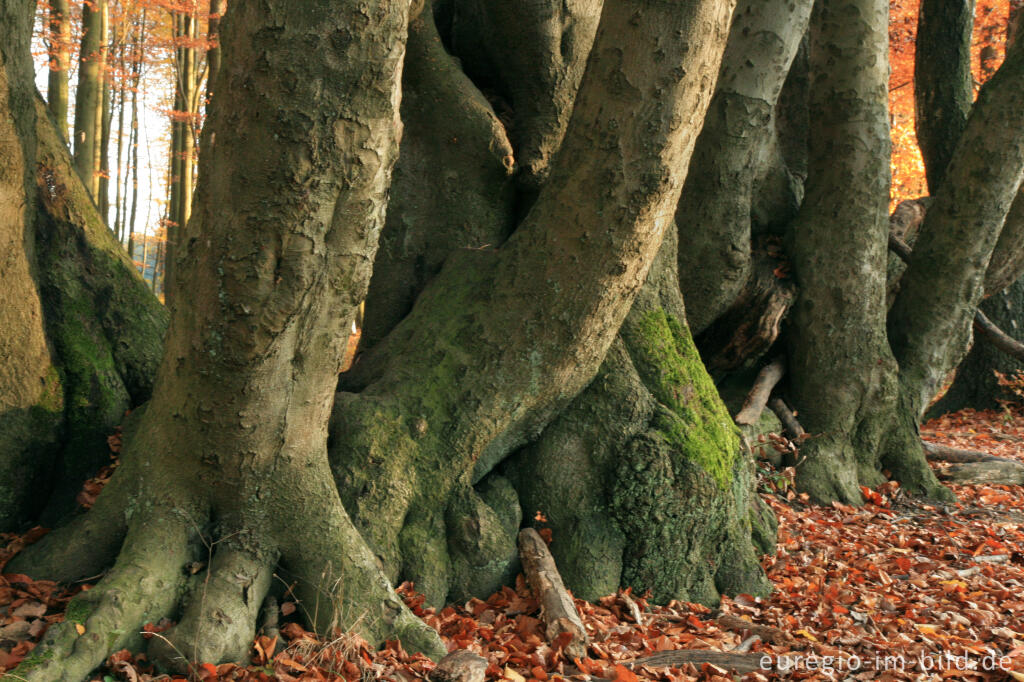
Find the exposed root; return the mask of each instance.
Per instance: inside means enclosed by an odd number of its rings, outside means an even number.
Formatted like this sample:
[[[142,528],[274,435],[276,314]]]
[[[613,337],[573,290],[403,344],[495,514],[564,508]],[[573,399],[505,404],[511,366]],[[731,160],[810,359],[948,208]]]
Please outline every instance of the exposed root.
[[[924,450],[915,423],[901,423],[897,422],[894,426],[881,460],[882,465],[890,471],[891,477],[899,481],[903,490],[912,495],[938,501],[950,502],[955,500],[953,493],[939,481],[924,455]],[[909,420],[909,410],[900,410],[901,418]]]
[[[50,629],[44,641],[9,675],[13,678],[35,682],[80,682],[112,652],[124,648],[137,648],[141,642],[141,626],[172,614],[186,583],[182,568],[189,556],[189,530],[183,520],[164,517],[135,521],[127,534],[125,546],[110,573],[91,590],[79,594],[69,604],[65,622]]]
[[[802,459],[797,468],[796,483],[798,489],[808,494],[813,501],[824,504],[837,501],[847,504],[859,505],[863,502],[857,478],[857,467],[848,465],[847,458],[853,458],[853,452],[843,452],[843,445],[836,439],[823,436],[806,440],[802,446],[800,452]]]
[[[978,451],[960,449],[921,440],[926,457],[930,461],[935,461],[955,463],[988,462],[1013,461]]]
[[[5,571],[9,573],[20,573],[39,578],[44,578],[66,583],[97,575],[110,566],[120,547],[126,531],[126,526],[121,502],[116,489],[99,497],[91,509],[24,549],[7,564]],[[115,486],[117,476],[108,486]]]
[[[248,655],[261,605],[269,589],[272,578],[272,561],[262,560],[251,552],[230,547],[218,547],[210,566],[190,592],[179,624],[151,642],[149,648],[149,658],[179,672],[188,672],[192,661],[243,661]]]
[[[313,488],[307,484],[294,489],[303,490],[306,496],[304,503],[311,512],[306,531],[299,533],[292,529],[277,529],[276,536],[289,540],[281,545],[282,567],[296,583],[294,592],[305,611],[305,615],[318,632],[332,632],[335,628],[358,630],[368,641],[377,642],[387,639],[399,639],[407,651],[424,653],[436,661],[448,653],[438,634],[410,611],[395,592],[379,563],[345,513],[334,487]]]

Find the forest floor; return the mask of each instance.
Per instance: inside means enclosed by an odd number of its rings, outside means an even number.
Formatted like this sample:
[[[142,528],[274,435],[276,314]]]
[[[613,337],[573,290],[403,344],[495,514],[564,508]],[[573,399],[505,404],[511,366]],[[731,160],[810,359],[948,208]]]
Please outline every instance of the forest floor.
[[[717,610],[679,601],[658,607],[627,591],[592,603],[576,601],[590,636],[587,659],[568,660],[561,648],[545,643],[537,605],[523,581],[488,598],[436,611],[420,607],[422,601],[408,584],[401,589],[409,604],[442,634],[451,649],[469,649],[488,659],[487,679],[530,680],[730,680],[739,676],[715,665],[686,663],[669,668],[635,664],[636,659],[665,651],[703,649],[727,652],[756,669],[743,675],[744,680],[791,679],[922,680],[957,679],[1024,680],[1024,486],[953,486],[959,502],[939,507],[907,499],[894,482],[865,492],[868,503],[859,508],[836,504],[830,507],[811,506],[790,488],[785,475],[766,469],[761,477],[762,494],[780,519],[777,554],[764,557],[764,565],[776,589],[770,598],[726,597]],[[422,656],[409,656],[396,643],[376,652],[354,636],[341,634],[331,641],[318,640],[297,622],[285,622],[276,638],[257,637],[249,666],[197,664],[191,680],[306,681],[423,679],[434,665]],[[68,588],[7,573],[0,578],[0,672],[11,668],[34,647],[47,627],[62,620],[67,600],[89,584]],[[1024,410],[1010,408],[1000,411],[964,411],[929,422],[923,429],[928,439],[951,446],[984,451],[1024,462]],[[98,682],[186,679],[155,676],[142,657],[125,652],[113,656],[93,678]],[[43,532],[36,530],[22,536],[3,536],[0,564]],[[298,619],[302,606],[286,600],[281,603],[282,620]],[[93,480],[79,499],[88,502],[99,482]],[[156,632],[168,625],[160,622],[145,629]]]

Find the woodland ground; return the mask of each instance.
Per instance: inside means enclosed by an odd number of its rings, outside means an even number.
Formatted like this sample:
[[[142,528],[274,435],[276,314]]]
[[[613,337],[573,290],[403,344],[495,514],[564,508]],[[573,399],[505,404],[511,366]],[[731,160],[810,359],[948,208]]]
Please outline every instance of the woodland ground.
[[[656,651],[695,648],[731,651],[750,637],[741,620],[760,625],[761,641],[747,642],[751,652],[769,654],[775,663],[798,665],[797,670],[747,674],[743,679],[832,679],[827,673],[810,667],[830,663],[837,679],[929,680],[948,679],[1024,679],[1024,488],[1017,486],[953,486],[959,502],[937,507],[906,499],[894,482],[866,494],[870,502],[861,508],[808,506],[787,484],[787,473],[763,468],[759,489],[780,518],[777,554],[762,559],[776,590],[769,599],[725,598],[717,611],[679,601],[658,608],[629,593],[610,596],[595,604],[576,601],[592,639],[587,658],[574,663],[595,678],[619,680],[733,680],[726,670],[704,667],[628,669],[621,664]],[[277,644],[265,636],[254,641],[252,665],[198,665],[192,679],[216,681],[421,679],[434,665],[422,656],[408,656],[396,644],[376,653],[359,640],[343,634],[333,641],[318,640],[294,621],[304,607],[284,600]],[[450,648],[475,650],[489,660],[488,679],[532,680],[557,679],[575,664],[543,641],[535,602],[520,577],[517,588],[440,611],[422,610],[413,588],[405,585],[402,595],[441,634]],[[31,650],[49,624],[61,621],[68,598],[89,584],[64,587],[7,573],[0,578],[0,671],[9,669]],[[922,429],[929,440],[961,448],[975,449],[1024,462],[1024,410],[1014,407],[999,411],[963,411],[931,421]],[[122,651],[94,676],[96,682],[183,679],[154,676],[144,661]],[[22,536],[5,536],[0,564],[39,534],[38,530]],[[1004,671],[973,673],[956,668],[969,661],[981,667],[994,660]],[[89,503],[108,471],[86,484],[79,501]],[[785,442],[768,440],[766,446],[786,447]],[[563,679],[589,679],[582,675],[566,675]]]

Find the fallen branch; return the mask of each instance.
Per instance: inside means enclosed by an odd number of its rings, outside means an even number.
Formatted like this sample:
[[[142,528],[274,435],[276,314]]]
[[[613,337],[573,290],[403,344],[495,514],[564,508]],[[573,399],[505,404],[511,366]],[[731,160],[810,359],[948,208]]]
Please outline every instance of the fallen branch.
[[[975,315],[973,324],[976,332],[999,350],[1019,360],[1024,360],[1024,345],[1004,332],[990,320],[982,311],[978,310]]]
[[[444,657],[428,675],[428,679],[434,682],[484,682],[486,678],[487,660],[480,656],[467,650],[456,650]]]
[[[724,670],[734,670],[742,674],[758,671],[764,672],[761,663],[766,654],[758,653],[725,652],[703,649],[687,649],[683,650],[663,651],[629,661],[619,661],[615,663],[631,671],[641,667],[677,667],[692,664],[699,669],[705,662]],[[564,672],[564,676],[575,676],[584,672],[574,666],[567,666]],[[613,682],[607,678],[589,676],[590,682]]]
[[[922,440],[922,445],[928,461],[937,461],[955,463],[967,463],[995,461],[1000,462],[1012,462],[1012,461],[989,454],[977,451],[953,448]]]
[[[769,408],[776,414],[782,424],[790,439],[796,441],[800,441],[806,433],[796,418],[794,414],[782,399],[778,397],[773,397],[768,403]]]
[[[951,466],[937,472],[938,476],[953,483],[967,484],[990,483],[1005,485],[1019,485],[1024,484],[1024,465],[1011,461],[985,461]]]
[[[779,645],[790,643],[795,639],[791,635],[782,629],[770,626],[752,623],[732,614],[724,614],[713,621],[724,630],[741,633],[748,632],[764,641]]]
[[[572,599],[568,593],[558,572],[553,558],[545,542],[533,528],[525,528],[518,535],[518,545],[525,575],[533,593],[541,605],[541,619],[545,626],[545,634],[550,644],[566,632],[570,634],[569,643],[564,647],[570,659],[585,656],[587,640],[586,632]]]
[[[640,666],[661,667],[676,667],[687,664],[692,663],[699,668],[704,663],[709,663],[725,670],[735,670],[741,673],[746,673],[763,670],[760,664],[764,654],[760,653],[737,653],[695,649],[688,650],[662,651],[621,664],[632,670]]]
[[[785,369],[783,358],[780,356],[761,369],[741,409],[735,416],[735,423],[739,425],[752,425],[757,423],[770,397],[771,392],[784,375]]]

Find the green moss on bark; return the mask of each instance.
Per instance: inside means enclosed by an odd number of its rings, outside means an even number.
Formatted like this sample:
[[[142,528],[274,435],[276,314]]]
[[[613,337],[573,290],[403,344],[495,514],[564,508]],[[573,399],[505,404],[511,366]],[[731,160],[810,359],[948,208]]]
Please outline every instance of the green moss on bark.
[[[658,412],[653,426],[665,439],[711,475],[722,489],[729,487],[739,447],[738,432],[702,362],[688,330],[662,308],[643,314],[634,324],[628,324],[624,329],[630,354],[645,383],[656,397],[668,410]]]

